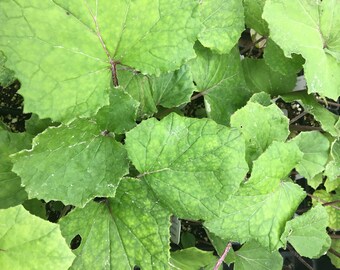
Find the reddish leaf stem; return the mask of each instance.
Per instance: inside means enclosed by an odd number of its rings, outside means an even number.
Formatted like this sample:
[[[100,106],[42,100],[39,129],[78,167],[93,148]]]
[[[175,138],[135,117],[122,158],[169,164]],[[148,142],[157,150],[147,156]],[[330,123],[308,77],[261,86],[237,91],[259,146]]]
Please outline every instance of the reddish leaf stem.
[[[331,203],[324,200],[311,194],[309,194],[307,193],[308,196],[312,198],[321,202],[323,202],[321,203],[325,206],[329,206],[334,208],[338,210],[340,210],[340,207],[333,205],[333,202],[331,202]]]
[[[320,103],[327,105],[331,105],[336,107],[340,107],[340,104],[338,103],[337,103],[330,101],[325,101],[320,99],[316,100]]]
[[[230,250],[232,246],[232,244],[233,243],[229,242],[226,247],[222,255],[216,264],[214,268],[214,270],[218,270],[219,266],[220,267],[224,260]]]
[[[304,116],[309,112],[305,111],[301,113],[292,119],[290,120],[289,124],[291,125],[292,124]]]
[[[340,253],[332,248],[331,248],[327,251],[329,252],[336,256],[336,257],[340,258]]]
[[[200,92],[197,94],[191,97],[191,101],[192,101],[202,96],[205,96],[203,95],[205,94],[203,90],[202,92]]]
[[[323,203],[323,206],[326,206],[334,204],[340,203],[340,200],[336,200],[334,201]]]
[[[295,131],[310,131],[315,130],[322,131],[322,128],[320,127],[309,126],[303,125],[294,125],[294,124],[289,126],[289,129]]]

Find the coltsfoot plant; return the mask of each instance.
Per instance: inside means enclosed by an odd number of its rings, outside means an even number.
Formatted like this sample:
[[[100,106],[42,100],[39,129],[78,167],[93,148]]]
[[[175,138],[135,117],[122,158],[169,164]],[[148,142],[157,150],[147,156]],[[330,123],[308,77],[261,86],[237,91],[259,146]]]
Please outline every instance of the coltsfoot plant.
[[[283,268],[283,249],[313,259],[327,253],[334,265],[340,268],[338,231],[339,227],[340,123],[338,115],[328,109],[332,106],[339,107],[337,100],[340,94],[340,0],[97,0],[0,0],[0,89],[5,92],[17,79],[21,86],[19,93],[24,99],[24,113],[32,113],[23,133],[12,132],[5,124],[0,127],[0,269],[189,269],[222,269],[222,261],[238,270],[278,270]],[[171,215],[183,220],[198,221],[207,234],[208,251],[182,243],[170,245]],[[298,76],[304,74],[307,85],[302,91],[293,91]],[[301,115],[284,114],[291,103],[302,105]],[[308,116],[313,119],[313,124],[297,122]]]

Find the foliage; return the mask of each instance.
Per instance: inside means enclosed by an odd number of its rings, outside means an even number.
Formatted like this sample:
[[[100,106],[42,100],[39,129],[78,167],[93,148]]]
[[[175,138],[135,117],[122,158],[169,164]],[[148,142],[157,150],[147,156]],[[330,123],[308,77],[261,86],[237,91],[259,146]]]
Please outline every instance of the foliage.
[[[0,210],[0,239],[1,251],[0,258],[2,269],[65,269],[71,264],[75,257],[68,248],[66,242],[61,235],[59,225],[50,223],[28,213],[23,206],[19,205],[15,207]]]
[[[221,257],[228,242],[233,242],[233,247],[224,261],[238,269],[282,269],[283,260],[279,250],[292,246],[302,256],[317,258],[327,252],[335,266],[339,266],[339,259],[335,254],[340,242],[330,238],[339,228],[339,212],[335,202],[339,199],[340,165],[340,117],[330,111],[327,102],[335,104],[340,94],[340,22],[339,18],[340,4],[337,0],[273,0],[239,1],[157,0],[126,1],[4,0],[0,2],[0,90],[7,89],[16,79],[20,81],[25,113],[33,113],[24,133],[13,133],[4,125],[0,124],[0,266],[7,269],[212,269],[218,260],[213,251]],[[171,215],[203,224],[211,250],[207,251],[193,247],[170,251],[170,219]],[[298,117],[284,114],[278,104],[300,103],[304,110],[303,115],[310,115],[318,124],[307,126],[314,131],[296,130]],[[292,91],[300,72],[305,74],[307,89],[297,92]],[[312,197],[314,206],[301,215],[299,205],[309,202],[305,197]],[[255,30],[267,44],[262,45],[249,34],[249,29]],[[304,186],[294,178],[298,174],[305,178],[310,187]],[[241,45],[245,35],[249,38],[248,45]]]

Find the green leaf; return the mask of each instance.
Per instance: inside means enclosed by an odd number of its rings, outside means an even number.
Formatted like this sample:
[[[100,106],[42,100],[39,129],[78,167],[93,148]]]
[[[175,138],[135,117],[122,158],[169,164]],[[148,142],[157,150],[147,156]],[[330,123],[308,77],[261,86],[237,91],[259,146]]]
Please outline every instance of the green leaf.
[[[321,16],[320,20],[321,24],[321,29],[326,47],[324,48],[326,52],[333,56],[340,63],[340,20],[338,15],[340,11],[339,1],[335,0],[329,0],[322,3],[319,9]]]
[[[318,174],[312,178],[308,179],[308,185],[312,187],[312,188],[316,190],[319,186],[319,185],[323,183],[323,175],[324,174],[320,173]]]
[[[196,1],[189,0],[184,2],[180,0],[176,0],[169,2],[165,0],[154,1],[150,0],[136,1],[127,1],[116,3],[106,0],[89,4],[85,4],[71,3],[65,0],[55,0],[65,11],[69,11],[75,18],[77,18],[88,27],[95,31],[95,26],[92,14],[95,15],[101,35],[113,59],[126,66],[134,67],[143,73],[160,75],[160,73],[178,69],[185,62],[189,59],[195,56],[194,52],[192,48],[197,35],[201,30],[201,26],[197,17],[196,10],[198,5]]]
[[[281,181],[302,158],[302,154],[296,145],[280,142],[273,142],[271,146],[255,161],[253,171],[249,180],[243,184],[237,193],[227,200],[222,203],[220,216],[207,221],[205,225],[210,231],[224,239],[242,242],[252,239],[256,240],[265,247],[274,250],[280,247],[280,237],[287,219],[290,219],[302,199],[306,196],[300,187],[294,184]]]
[[[21,185],[21,180],[19,176],[11,171],[13,165],[9,157],[9,155],[19,151],[23,149],[31,147],[31,143],[32,137],[28,134],[12,133],[0,127],[0,189],[0,208],[6,208],[20,204],[27,198],[27,194],[24,189]]]
[[[184,248],[195,247],[196,243],[196,236],[192,233],[185,231],[180,233],[180,239],[181,247]]]
[[[245,22],[248,27],[253,29],[260,34],[263,35],[267,36],[269,33],[268,26],[267,22],[263,19],[262,20],[262,16],[264,5],[266,0],[243,0],[244,9],[245,15]]]
[[[101,108],[95,117],[96,121],[101,129],[111,131],[115,133],[121,134],[133,128],[136,124],[137,113],[139,105],[139,102],[135,100],[126,92],[119,88],[115,88],[110,91],[110,104]]]
[[[7,59],[3,52],[1,50],[0,53],[0,86],[5,88],[13,83],[15,79],[15,75],[13,71],[5,67],[5,62],[6,64]]]
[[[36,199],[29,199],[31,200],[27,200],[22,204],[25,208],[28,211],[33,215],[37,216],[43,219],[47,219],[46,207],[46,203],[40,200]]]
[[[279,252],[277,251],[270,252],[265,248],[254,241],[249,241],[244,244],[240,249],[235,252],[235,256],[234,269],[237,270],[281,270],[283,265],[283,259]]]
[[[317,190],[312,194],[316,197],[313,197],[313,204],[317,204],[319,202],[323,203],[326,202],[332,202],[336,201],[340,199],[340,195],[339,193],[333,194],[328,192],[324,190]],[[335,230],[339,230],[340,228],[340,215],[339,210],[330,206],[326,206],[325,208],[328,214],[329,220],[330,221],[326,224],[331,228]],[[340,207],[340,203],[333,203],[334,206]],[[322,201],[318,200],[321,199]],[[339,190],[340,189],[336,190],[339,191]]]
[[[320,132],[314,131],[310,132],[302,132],[291,141],[296,143],[303,154],[303,158],[300,163],[296,166],[296,170],[309,181],[309,180],[313,178],[324,170],[328,159],[328,154],[330,145],[328,139],[323,135]]]
[[[327,192],[330,192],[338,188],[339,186],[340,188],[340,177],[336,177],[338,178],[332,180],[330,179],[326,179],[326,180],[324,184],[325,187]],[[327,167],[326,168],[327,170]]]
[[[322,129],[326,131],[332,135],[332,136],[336,137],[340,136],[340,126],[336,126],[336,124],[339,120],[339,117],[332,113],[317,102],[313,95],[308,95],[306,91],[298,91],[296,92],[282,95],[281,97],[287,102],[292,102],[296,100],[303,106],[305,111],[314,115],[315,119],[321,123]]]
[[[281,237],[281,241],[286,245],[286,241],[290,242],[298,253],[302,256],[313,258],[317,258],[324,254],[329,248],[331,243],[331,240],[326,231],[326,227],[328,226],[328,216],[325,208],[321,205],[317,205],[306,213],[291,220],[286,223],[285,231],[283,233]]]
[[[240,194],[233,195],[229,200],[223,202],[222,209],[222,214],[217,218],[205,222],[205,226],[212,232],[221,238],[241,242],[241,243],[251,239],[256,240],[260,244],[271,251],[275,250],[281,246],[280,237],[284,229],[285,224],[293,215],[296,209],[306,195],[304,191],[299,186],[292,183],[281,182],[274,191],[267,194],[260,195],[254,194],[242,194],[242,189],[240,189]]]
[[[13,156],[14,165],[13,170],[22,178],[22,182],[30,198],[44,199],[45,201],[54,200],[61,200],[66,204],[70,204],[78,206],[83,206],[94,197],[99,196],[113,196],[120,180],[128,171],[128,163],[125,150],[123,146],[110,137],[102,133],[95,123],[87,120],[78,119],[69,125],[62,125],[56,128],[49,128],[44,132],[35,137],[33,141],[33,148],[30,150],[23,151]]]
[[[205,219],[212,216],[218,215],[221,202],[237,191],[240,184],[248,170],[244,157],[244,141],[237,130],[228,128],[217,124],[209,119],[200,119],[184,118],[172,113],[160,121],[153,119],[148,119],[126,134],[126,147],[130,159],[139,172],[139,177],[145,180],[147,184],[151,187],[156,195],[176,216],[194,219]]]
[[[169,251],[169,240],[170,214],[162,208],[152,193],[143,182],[134,179],[123,179],[118,187],[115,198],[107,198],[103,201],[99,203],[93,202],[88,203],[83,209],[76,209],[61,220],[61,230],[69,244],[75,236],[79,235],[81,238],[80,246],[73,251],[77,256],[73,263],[71,269],[133,269],[134,266],[138,266],[143,269],[168,269]]]
[[[260,104],[252,102],[246,103],[248,104],[233,114],[231,118],[231,126],[236,128],[244,135],[246,142],[246,157],[249,164],[254,160],[256,160],[268,147],[273,141],[285,141],[289,134],[288,125],[289,120],[275,104],[267,106],[263,106]]]
[[[186,1],[176,0],[169,2],[165,0],[122,1],[116,3],[106,0],[91,2],[83,1],[71,2],[63,0],[48,1],[26,0],[14,1],[9,0],[0,2],[0,22],[2,26],[0,32],[0,48],[8,57],[8,67],[15,71],[22,84],[21,92],[25,99],[25,112],[35,111],[41,118],[51,117],[55,121],[68,121],[77,116],[93,116],[103,105],[108,105],[109,99],[109,90],[112,84],[112,77],[111,70],[114,65],[118,64],[135,68],[143,73],[160,75],[161,72],[166,72],[178,69],[184,63],[195,56],[193,45],[198,34],[201,30],[201,25],[196,15],[197,1]]]
[[[330,154],[330,160],[326,167],[324,174],[325,175],[327,176],[327,180],[325,184],[326,190],[329,192],[335,189],[339,186],[340,180],[340,139],[337,139],[332,142]]]
[[[268,39],[266,42],[266,46],[264,52],[264,60],[267,65],[275,72],[279,72],[280,74],[288,76],[294,74],[295,74],[302,70],[302,66],[305,62],[303,58],[299,55],[293,54],[291,59],[285,56],[283,51],[282,50],[272,39]]]
[[[238,109],[243,106],[250,97],[250,93],[246,86],[243,75],[238,47],[236,47],[228,54],[219,55],[205,48],[197,42],[195,49],[198,57],[189,62],[190,67],[198,90],[204,97],[206,110],[208,115],[208,117],[221,124],[228,124],[231,115]]]
[[[190,70],[188,66],[184,65],[177,71],[166,74],[164,74],[159,77],[151,77],[152,94],[155,105],[162,105],[163,107],[170,108],[182,105],[182,104],[190,102],[190,98],[195,89],[192,76]]]
[[[176,270],[178,269],[183,270],[209,270],[213,269],[218,259],[217,257],[213,255],[213,252],[205,251],[204,251],[194,247],[180,250],[171,253],[171,260],[170,258],[171,269]]]
[[[327,254],[331,260],[332,264],[337,268],[340,268],[340,258],[329,251],[328,252]],[[331,248],[336,251],[340,250],[340,240],[338,239],[332,239]]]
[[[283,50],[286,56],[290,57],[291,53],[300,54],[307,60],[304,66],[305,75],[310,93],[317,92],[321,95],[336,99],[340,96],[340,81],[337,76],[340,74],[339,49],[339,35],[340,21],[335,14],[340,14],[340,6],[338,1],[319,1],[299,0],[298,2],[294,0],[268,0],[265,5],[263,14],[263,18],[268,22],[270,30],[271,37]],[[320,73],[320,65],[323,69]]]
[[[276,95],[292,91],[296,83],[296,73],[291,73],[287,75],[284,75],[274,70],[268,65],[264,59],[253,59],[247,58],[242,61],[242,65],[244,72],[245,80],[249,89],[253,92],[259,92],[263,91],[268,93],[272,95]]]
[[[21,205],[0,211],[0,262],[2,269],[67,269],[72,263],[74,256],[61,235],[59,227],[57,224],[50,223],[30,214]]]
[[[38,115],[33,113],[29,119],[25,121],[25,132],[35,136],[42,132],[49,127],[53,126],[57,126],[61,124],[57,122],[53,122],[50,118],[40,119]]]
[[[274,141],[264,152],[258,159],[253,162],[253,169],[250,178],[243,184],[242,188],[239,192],[240,194],[251,195],[255,195],[266,194],[274,191],[277,187],[281,180],[285,178],[296,165],[302,160],[303,154],[299,149],[297,145],[293,143],[287,143]]]
[[[238,40],[242,31],[244,30],[244,19],[242,2],[237,0],[226,1],[222,0],[205,0],[200,2],[200,6],[199,8],[201,21],[205,28],[200,33],[198,37],[199,41],[204,45],[202,46],[209,48],[218,53],[228,53],[234,47]]]
[[[140,103],[138,114],[138,118],[144,118],[152,115],[157,112],[157,104],[154,103],[151,84],[149,76],[145,76],[141,74],[137,73],[130,72],[125,70],[120,70],[122,71],[118,71],[119,80],[121,85],[127,93],[131,95],[133,99],[134,99]]]
[[[268,106],[274,103],[272,102],[271,97],[268,93],[263,92],[259,92],[252,95],[252,96],[249,100],[249,102],[256,103],[258,103],[262,105],[263,106]]]
[[[162,75],[158,77],[154,76],[145,76],[141,74],[132,73],[125,70],[119,71],[119,75],[120,81],[126,92],[128,92],[134,99],[139,101],[140,105],[138,114],[141,118],[152,115],[157,111],[157,106],[160,105],[167,108],[175,107],[190,102],[190,97],[195,89],[190,71],[186,65],[183,65],[179,70]]]

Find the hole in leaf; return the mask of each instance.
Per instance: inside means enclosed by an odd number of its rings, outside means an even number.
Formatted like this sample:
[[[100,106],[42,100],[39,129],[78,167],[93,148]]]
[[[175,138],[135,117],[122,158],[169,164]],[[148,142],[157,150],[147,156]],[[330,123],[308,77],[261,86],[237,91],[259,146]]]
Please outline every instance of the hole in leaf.
[[[93,200],[93,201],[98,203],[102,203],[106,202],[107,198],[105,197],[95,197]]]
[[[133,269],[134,270],[140,270],[140,267],[136,265],[135,265]]]
[[[77,235],[71,240],[70,247],[72,250],[76,249],[80,246],[81,242],[82,239],[80,235],[79,234]]]

